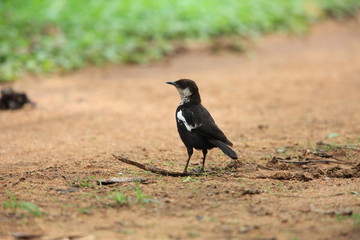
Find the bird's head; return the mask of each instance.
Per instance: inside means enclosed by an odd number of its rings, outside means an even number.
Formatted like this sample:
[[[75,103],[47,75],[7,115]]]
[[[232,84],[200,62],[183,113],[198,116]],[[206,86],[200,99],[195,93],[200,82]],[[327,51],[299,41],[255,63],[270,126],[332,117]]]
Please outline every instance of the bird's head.
[[[197,103],[198,101],[200,104],[200,99],[199,92],[198,88],[195,82],[189,79],[181,79],[174,82],[165,82],[168,84],[174,85],[178,91],[180,95],[181,100],[180,104],[191,102]]]

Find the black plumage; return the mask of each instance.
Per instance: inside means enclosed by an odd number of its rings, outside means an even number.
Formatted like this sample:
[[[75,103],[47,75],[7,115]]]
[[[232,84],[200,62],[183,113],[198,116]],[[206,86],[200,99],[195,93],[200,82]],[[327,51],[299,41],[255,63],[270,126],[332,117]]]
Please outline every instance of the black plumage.
[[[169,84],[174,85],[179,92],[181,100],[180,104],[176,110],[176,117],[177,127],[180,137],[187,149],[188,157],[184,172],[186,173],[190,159],[193,153],[193,148],[203,151],[202,171],[203,171],[206,157],[208,150],[218,146],[226,155],[233,159],[237,159],[237,155],[229,146],[233,145],[218,127],[210,114],[205,107],[202,106],[198,88],[195,82],[189,79],[181,79],[174,82],[166,82]]]
[[[5,88],[0,90],[0,110],[4,109],[5,110],[12,110],[21,109],[25,104],[29,104],[33,106],[37,105],[31,101],[27,96],[25,93],[19,92],[14,91],[12,88]]]

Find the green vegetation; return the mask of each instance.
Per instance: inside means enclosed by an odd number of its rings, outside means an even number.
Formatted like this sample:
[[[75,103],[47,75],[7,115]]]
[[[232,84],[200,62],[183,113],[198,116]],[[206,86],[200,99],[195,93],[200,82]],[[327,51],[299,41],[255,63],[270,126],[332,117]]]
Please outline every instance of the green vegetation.
[[[156,199],[153,199],[149,196],[145,195],[141,190],[139,182],[136,183],[135,191],[136,197],[136,201],[134,201],[138,204],[156,202],[158,202],[154,200]]]
[[[338,214],[337,219],[340,221],[348,220],[349,219],[353,220],[354,227],[355,226],[360,225],[360,213],[355,213],[350,216],[339,216]]]
[[[72,185],[77,186],[84,188],[95,188],[97,184],[95,183],[99,183],[100,186],[101,184],[101,183],[96,177],[92,176],[82,179],[78,179],[78,181],[73,183],[72,184]]]
[[[126,206],[136,204],[145,204],[153,202],[158,202],[150,196],[146,195],[142,192],[139,181],[138,183],[137,181],[135,186],[131,186],[123,189],[121,192],[116,189],[106,194],[103,198],[99,198],[100,201],[107,202],[103,200],[110,199],[114,202],[108,203],[106,204],[109,206]]]
[[[35,204],[25,201],[20,201],[10,192],[8,192],[8,193],[10,200],[11,201],[4,201],[3,204],[4,209],[6,209],[8,208],[12,210],[12,214],[16,215],[18,211],[18,209],[22,209],[34,216],[40,216],[44,214],[40,211],[40,210]]]
[[[325,16],[332,16],[338,18],[354,15],[360,7],[360,0],[244,0],[240,1],[234,0],[221,1],[211,0],[178,0],[170,1],[156,0],[120,1],[110,0],[106,1],[92,0],[58,0],[54,1],[34,0],[27,0],[26,4],[21,0],[2,0],[0,6],[0,81],[11,81],[25,73],[47,73],[57,71],[67,71],[81,67],[87,64],[122,63],[140,63],[159,58],[174,51],[173,42],[196,39],[208,41],[218,36],[237,36],[248,37],[274,31],[289,31],[299,33],[306,31],[309,24]]]
[[[190,179],[191,181],[191,176],[186,176],[188,177],[184,177],[182,181],[184,183],[189,181]]]
[[[144,194],[140,187],[140,183],[136,181],[136,184],[123,188],[120,192],[115,185],[112,190],[104,193],[100,188],[103,186],[97,186],[93,187],[98,189],[97,193],[85,193],[78,196],[81,198],[88,198],[85,202],[90,203],[90,206],[84,207],[85,206],[79,207],[78,206],[78,210],[83,213],[90,213],[91,209],[103,206],[110,207],[122,207],[127,206],[138,205],[142,206],[142,204],[154,203],[158,203],[158,201],[150,196]],[[90,200],[95,198],[95,202]]]
[[[329,133],[326,138],[330,139],[333,138],[340,137],[340,134],[336,133]]]
[[[359,9],[360,5],[360,1],[356,0],[320,0],[322,1],[318,1],[323,11],[326,15],[340,19],[348,16],[352,16],[356,15],[356,14]]]
[[[119,192],[117,189],[110,197],[113,199],[116,205],[128,205],[129,203],[129,197],[124,194],[125,193]]]
[[[79,185],[80,187],[89,188],[94,188],[95,185],[91,183],[90,182],[88,179],[81,179]]]

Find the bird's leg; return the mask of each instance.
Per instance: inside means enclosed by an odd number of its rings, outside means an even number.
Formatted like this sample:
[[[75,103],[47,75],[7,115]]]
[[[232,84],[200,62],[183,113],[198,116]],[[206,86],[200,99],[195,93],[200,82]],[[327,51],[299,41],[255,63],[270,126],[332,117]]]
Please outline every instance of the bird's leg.
[[[205,161],[207,153],[207,149],[204,149],[202,150],[203,154],[203,158],[201,171],[203,172],[204,170]]]
[[[184,173],[187,173],[188,163],[189,165],[190,159],[193,153],[193,149],[191,148],[187,148],[188,156],[187,162],[184,170]]]

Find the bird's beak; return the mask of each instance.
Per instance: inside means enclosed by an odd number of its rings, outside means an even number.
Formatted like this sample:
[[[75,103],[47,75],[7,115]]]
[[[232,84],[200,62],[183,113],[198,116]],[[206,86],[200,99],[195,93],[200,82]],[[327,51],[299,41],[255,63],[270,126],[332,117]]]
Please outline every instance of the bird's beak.
[[[166,82],[167,84],[174,85],[176,87],[177,86],[175,82]]]

